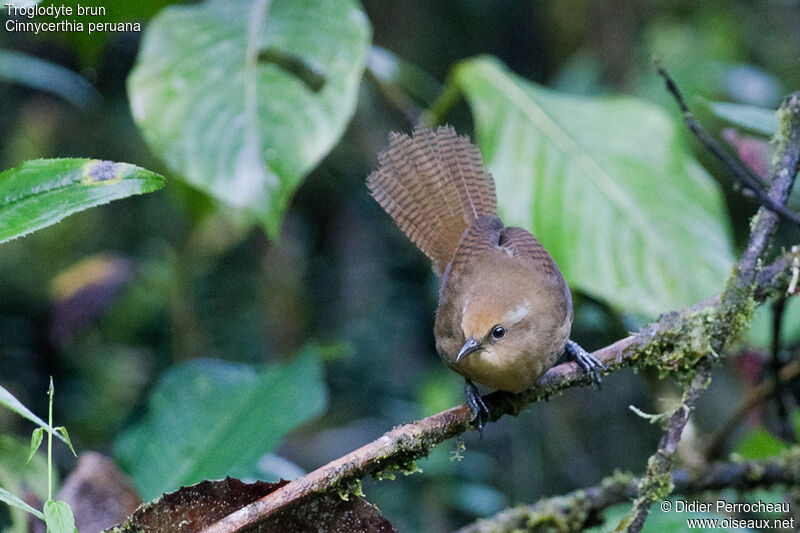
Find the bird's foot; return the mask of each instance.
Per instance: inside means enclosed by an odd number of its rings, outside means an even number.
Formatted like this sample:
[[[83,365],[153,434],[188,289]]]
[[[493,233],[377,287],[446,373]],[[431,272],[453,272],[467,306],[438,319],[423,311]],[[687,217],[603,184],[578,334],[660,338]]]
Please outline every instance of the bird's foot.
[[[485,422],[488,421],[489,416],[489,412],[477,388],[470,380],[466,380],[465,393],[466,399],[466,403],[472,411],[473,419],[476,423],[477,428],[482,438],[482,432]]]
[[[605,365],[599,360],[595,358],[574,341],[568,340],[565,346],[565,352],[567,360],[576,362],[584,372],[590,375],[593,382],[600,388],[601,377],[600,372],[606,369]]]

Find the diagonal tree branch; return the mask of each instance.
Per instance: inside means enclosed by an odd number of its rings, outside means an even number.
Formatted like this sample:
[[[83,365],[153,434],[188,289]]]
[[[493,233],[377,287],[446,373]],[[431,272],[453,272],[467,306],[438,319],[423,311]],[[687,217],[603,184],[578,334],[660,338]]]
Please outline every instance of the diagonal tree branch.
[[[204,531],[217,533],[236,531],[255,524],[277,511],[317,493],[337,490],[343,492],[353,489],[360,479],[368,475],[379,477],[380,473],[412,469],[414,460],[426,456],[436,444],[471,429],[471,412],[467,406],[461,405],[416,422],[399,426],[372,442],[293,481],[262,499],[210,526]],[[606,364],[608,373],[630,366],[656,366],[661,372],[681,375],[693,368],[699,358],[706,354],[714,318],[718,314],[719,296],[689,308],[664,315],[660,320],[625,338],[597,351],[592,354]],[[592,384],[591,380],[571,361],[552,368],[529,390],[519,394],[498,391],[484,397],[492,421],[506,415],[516,415],[530,403],[542,400],[569,388]],[[774,294],[785,292],[791,280],[791,264],[800,256],[799,252],[784,254],[768,267],[771,277],[760,276],[755,287],[759,302]]]
[[[748,306],[752,305],[754,289],[753,285],[758,267],[777,224],[779,214],[786,215],[781,210],[791,190],[800,160],[796,157],[784,157],[787,150],[796,151],[789,143],[783,143],[784,151],[775,166],[769,193],[761,198],[763,204],[755,217],[748,245],[727,285],[720,302],[720,325],[726,325],[712,339],[712,353],[716,354],[723,349],[731,336],[730,327],[738,317],[747,314]],[[639,483],[637,499],[625,520],[629,520],[628,533],[638,533],[642,529],[651,504],[669,494],[672,488],[664,479],[672,469],[672,459],[683,430],[701,390],[705,388],[710,380],[710,362],[706,357],[698,364],[696,374],[686,389],[681,407],[673,414],[656,452],[648,462],[647,474]],[[665,79],[668,89],[675,97],[684,113],[684,118],[688,126],[714,155],[722,154],[713,140],[695,120],[688,110],[677,87],[665,71],[659,67],[659,74]],[[779,112],[790,126],[781,132],[790,137],[800,131],[800,101],[795,93],[786,99]],[[742,176],[741,169],[735,162],[720,158],[746,184],[746,175]],[[783,168],[782,164],[787,164],[789,168]]]
[[[750,242],[721,296],[680,311],[667,314],[635,334],[597,351],[593,355],[605,363],[609,372],[628,366],[655,366],[663,374],[671,374],[684,381],[697,380],[698,386],[688,388],[686,399],[692,401],[707,377],[696,378],[697,370],[709,366],[708,355],[720,353],[749,323],[756,296],[764,298],[778,291],[786,291],[791,277],[790,266],[799,259],[795,255],[789,259],[779,258],[784,269],[772,268],[772,277],[757,277],[759,263],[777,221],[777,215],[762,206],[755,217]],[[471,412],[467,406],[461,405],[416,422],[396,427],[378,439],[295,480],[206,528],[205,533],[218,533],[240,531],[264,521],[272,514],[316,493],[338,491],[343,494],[358,489],[361,479],[367,475],[379,476],[383,472],[396,470],[413,471],[415,460],[428,455],[434,446],[471,428]],[[492,421],[506,414],[516,415],[527,405],[570,387],[591,384],[591,378],[580,370],[575,363],[566,363],[551,369],[531,388],[519,395],[500,391],[484,397]],[[789,96],[780,111],[779,157],[769,196],[773,201],[782,204],[787,197],[800,164],[800,92]],[[674,433],[679,436],[686,419],[676,413]]]
[[[786,216],[781,210],[794,184],[794,178],[800,165],[800,93],[795,93],[786,98],[779,111],[782,130],[778,133],[796,142],[783,142],[774,169],[769,192],[762,200],[762,205],[754,218],[748,245],[726,286],[720,302],[720,316],[717,322],[719,329],[711,340],[711,354],[718,354],[736,333],[736,323],[739,317],[748,316],[752,310],[754,284],[759,266],[777,224],[779,214]],[[640,533],[652,503],[667,496],[673,490],[668,478],[672,467],[672,460],[682,433],[701,391],[707,387],[711,377],[711,365],[708,355],[699,361],[690,384],[686,387],[681,405],[671,417],[666,430],[655,453],[649,459],[646,474],[639,483],[637,497],[630,512],[622,521],[628,524],[628,533]],[[666,81],[668,89],[675,97],[684,113],[684,119],[689,127],[713,153],[719,157],[714,141],[691,116],[677,87],[663,68],[659,67],[659,73]],[[740,167],[734,162],[729,162],[722,159],[738,177]]]

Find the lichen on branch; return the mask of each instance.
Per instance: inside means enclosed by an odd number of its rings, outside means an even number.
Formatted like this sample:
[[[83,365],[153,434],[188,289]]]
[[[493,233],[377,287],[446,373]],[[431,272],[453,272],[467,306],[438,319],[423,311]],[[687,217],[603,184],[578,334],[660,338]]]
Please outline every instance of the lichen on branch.
[[[533,533],[540,531],[579,531],[600,523],[602,512],[609,507],[630,501],[636,497],[641,480],[629,473],[616,472],[594,486],[574,491],[564,495],[543,499],[531,505],[522,505],[507,509],[489,518],[481,519],[462,528],[456,533],[482,533],[520,530]],[[672,493],[684,496],[696,496],[706,492],[729,488],[745,492],[778,486],[800,487],[800,447],[795,446],[768,460],[711,463],[699,476],[684,470],[675,470],[669,477],[667,482],[673,489]]]

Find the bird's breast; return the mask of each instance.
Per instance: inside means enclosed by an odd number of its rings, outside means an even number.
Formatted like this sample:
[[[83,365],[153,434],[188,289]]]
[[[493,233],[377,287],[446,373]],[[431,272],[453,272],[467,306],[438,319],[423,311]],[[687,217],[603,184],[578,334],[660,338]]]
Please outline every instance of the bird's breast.
[[[559,272],[556,276],[533,269],[529,262],[520,261],[498,248],[497,253],[476,255],[472,260],[450,271],[441,288],[435,327],[437,350],[448,366],[469,379],[490,387],[515,392],[525,390],[553,365],[561,354],[570,331],[572,314],[569,292]],[[467,355],[456,363],[457,355],[469,336],[481,342],[481,348]],[[503,339],[492,339],[490,332],[497,325],[503,326],[507,332]]]

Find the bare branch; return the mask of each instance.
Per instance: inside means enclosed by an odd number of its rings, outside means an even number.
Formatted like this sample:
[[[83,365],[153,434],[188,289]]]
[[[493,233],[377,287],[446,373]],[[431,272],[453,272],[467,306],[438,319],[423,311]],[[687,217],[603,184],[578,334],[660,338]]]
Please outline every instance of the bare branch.
[[[702,126],[696,119],[688,108],[682,95],[677,86],[665,69],[659,65],[657,69],[660,76],[665,80],[667,89],[675,98],[683,114],[684,121],[688,127],[705,148],[721,162],[734,176],[737,181],[746,189],[752,192],[761,205],[773,212],[800,226],[800,216],[786,208],[782,202],[777,202],[765,192],[765,185],[762,180],[747,168],[741,165],[732,157],[723,148]]]

